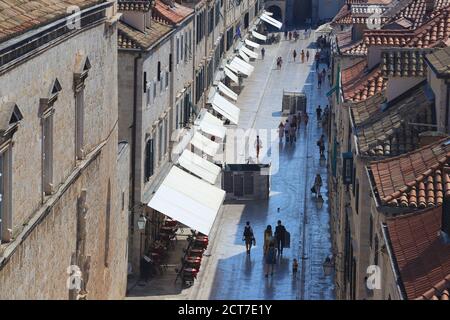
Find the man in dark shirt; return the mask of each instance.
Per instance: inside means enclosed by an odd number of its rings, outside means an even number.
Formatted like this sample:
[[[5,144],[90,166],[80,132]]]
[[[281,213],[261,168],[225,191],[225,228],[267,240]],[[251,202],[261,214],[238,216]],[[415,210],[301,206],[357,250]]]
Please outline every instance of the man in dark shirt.
[[[281,224],[281,220],[278,220],[277,225],[275,229],[275,237],[277,244],[278,252],[281,256],[282,255],[285,242],[285,234],[286,230],[284,226]]]

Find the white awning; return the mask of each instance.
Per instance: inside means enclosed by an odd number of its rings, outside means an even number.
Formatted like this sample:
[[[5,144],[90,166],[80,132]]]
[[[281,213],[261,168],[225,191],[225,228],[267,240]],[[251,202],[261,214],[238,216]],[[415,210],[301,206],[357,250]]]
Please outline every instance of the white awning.
[[[178,160],[178,162],[182,167],[191,172],[197,176],[210,183],[215,184],[219,175],[222,169],[218,166],[199,156],[188,150],[184,150],[183,154],[182,154]]]
[[[224,71],[226,76],[228,77],[233,81],[238,84],[239,84],[239,80],[237,75],[231,71],[231,69],[226,66],[225,68],[224,66]]]
[[[267,36],[261,34],[255,31],[252,31],[252,34],[255,38],[265,41],[267,40]]]
[[[208,236],[217,214],[223,202],[226,192],[206,182],[193,176],[179,168],[174,166],[160,186],[149,203],[148,206]]]
[[[273,14],[274,13],[264,10],[263,9],[263,14],[265,14],[269,16],[272,16]]]
[[[219,137],[220,139],[224,139],[226,132],[227,129],[223,126],[223,122],[222,121],[205,110],[204,109],[204,113],[200,120],[199,125],[201,131],[208,134]]]
[[[254,67],[247,63],[241,59],[237,57],[236,57],[231,61],[230,66],[235,69],[236,69],[240,72],[248,76],[250,76],[253,71],[254,71]]]
[[[261,46],[259,44],[247,39],[245,41],[245,45],[246,43],[249,47],[253,47],[253,48],[257,49]]]
[[[237,101],[238,95],[224,84],[221,82],[219,82],[218,85],[218,87],[220,91],[221,92],[230,98],[235,101]]]
[[[213,109],[228,119],[234,124],[238,124],[240,112],[240,109],[223,97],[219,94],[216,93],[211,102]]]
[[[241,49],[240,48],[239,53],[240,57],[243,59],[245,60],[243,61],[250,62],[249,56],[247,56],[247,54]]]
[[[262,14],[261,17],[262,20],[276,27],[276,28],[281,29],[282,25],[282,23],[274,19],[268,15],[264,14]]]
[[[241,50],[243,50],[243,52],[247,55],[252,58],[258,58],[258,53],[254,52],[248,48],[244,46]]]
[[[208,155],[212,156],[216,155],[220,147],[221,146],[217,143],[209,139],[200,133],[196,132],[193,137],[190,143],[195,147],[199,149]]]

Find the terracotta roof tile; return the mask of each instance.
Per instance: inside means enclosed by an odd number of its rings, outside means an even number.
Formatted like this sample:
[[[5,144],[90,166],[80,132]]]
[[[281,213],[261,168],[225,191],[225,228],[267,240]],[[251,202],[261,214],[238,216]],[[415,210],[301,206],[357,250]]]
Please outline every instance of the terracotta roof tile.
[[[396,48],[383,51],[381,55],[382,59],[382,73],[384,77],[426,77],[426,63],[424,59],[424,54],[431,52],[431,49],[400,48]]]
[[[74,5],[83,9],[106,1],[104,0],[30,0],[26,1],[20,0],[0,0],[0,43],[13,37],[40,26],[70,15],[71,13],[66,11],[68,7]]]
[[[385,205],[399,207],[422,208],[441,205],[444,196],[450,196],[450,177],[449,173],[445,171],[444,167],[450,165],[450,145],[443,144],[450,141],[448,137],[437,142],[400,156],[385,160],[375,161],[371,163],[369,167],[373,178],[373,189],[380,201],[381,205]]]
[[[150,28],[147,28],[146,33],[144,33],[120,21],[118,31],[118,44],[119,48],[126,49],[147,49],[172,30],[172,27],[155,21],[151,21]]]
[[[173,6],[169,6],[159,0],[156,0],[155,8],[152,13],[153,18],[158,19],[162,19],[171,24],[177,24],[181,22],[186,18],[192,14],[195,11],[182,5],[174,2]]]
[[[353,43],[342,48],[340,48],[340,52],[342,55],[361,56],[366,56],[367,54],[367,47],[363,40],[359,40],[359,41]]]
[[[380,65],[375,68],[369,72],[364,71],[360,73],[360,76],[355,78],[354,80],[343,86],[344,99],[345,101],[356,102],[363,101],[379,92],[383,91],[386,87],[386,79],[382,75]]]
[[[407,299],[436,299],[448,300],[449,296],[450,282],[450,245],[443,242],[438,235],[441,227],[442,207],[434,207],[410,214],[392,218],[387,218],[386,223],[390,245],[392,248],[392,254],[400,275],[400,280],[405,290]]]
[[[384,95],[385,91],[382,91],[369,98],[364,101],[350,104],[350,108],[354,125],[357,126],[363,125],[367,121],[368,121],[378,114],[382,112],[381,109],[381,105],[386,99]]]
[[[434,70],[436,71],[439,76],[446,77],[450,77],[450,47],[445,47],[447,48],[440,49],[428,54],[425,59],[428,60],[428,63],[433,66]]]
[[[411,89],[400,97],[386,106],[386,111],[381,112],[379,111],[368,120],[364,122],[357,128],[356,133],[360,153],[366,156],[393,156],[405,153],[413,150],[419,145],[419,134],[429,128],[422,126],[414,126],[407,124],[411,122],[432,124],[433,103],[426,95],[422,86]],[[398,172],[391,172],[394,176]]]

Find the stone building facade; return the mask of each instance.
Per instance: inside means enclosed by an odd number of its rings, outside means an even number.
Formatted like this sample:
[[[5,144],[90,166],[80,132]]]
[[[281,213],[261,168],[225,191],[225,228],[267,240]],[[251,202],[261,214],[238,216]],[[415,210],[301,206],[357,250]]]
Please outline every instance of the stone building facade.
[[[391,242],[385,237],[386,223],[391,218],[425,209],[421,194],[426,192],[426,207],[441,207],[442,203],[440,194],[446,192],[439,179],[445,180],[445,175],[441,176],[442,168],[437,179],[434,172],[443,160],[436,156],[435,163],[428,163],[434,173],[420,173],[419,165],[413,164],[415,173],[407,173],[408,168],[401,169],[405,163],[413,163],[411,155],[422,148],[439,148],[433,144],[447,136],[443,100],[448,93],[425,62],[428,55],[435,55],[437,47],[448,41],[448,35],[438,32],[435,36],[423,31],[441,21],[446,21],[449,13],[449,3],[428,1],[426,8],[415,1],[405,1],[400,7],[386,8],[383,14],[383,28],[375,30],[365,30],[361,39],[352,43],[340,42],[341,24],[356,18],[351,11],[338,13],[335,23],[336,45],[332,64],[334,89],[330,97],[332,113],[329,126],[329,167],[332,173],[329,180],[330,201],[337,293],[339,299],[397,299],[410,298],[397,289],[402,280],[393,271]],[[408,189],[413,186],[412,177],[419,179],[433,179],[434,190],[428,190],[421,184],[413,187],[412,195],[422,200],[404,201],[410,197]],[[381,286],[372,290],[366,285],[374,266],[379,267],[378,271],[381,276]],[[420,7],[415,16],[409,16],[411,26],[398,30],[399,19],[416,6]],[[384,197],[380,198],[379,188],[387,181],[392,181],[392,185],[386,188]],[[372,166],[379,167],[383,177],[376,180],[373,175]],[[430,42],[420,42],[427,37]],[[445,28],[445,22],[439,27]]]
[[[118,157],[117,73],[114,67],[117,63],[117,49],[116,7],[114,1],[87,1],[65,0],[52,3],[36,1],[34,9],[16,6],[0,13],[4,15],[12,14],[16,20],[23,19],[22,30],[13,29],[7,24],[3,26],[0,38],[0,99],[2,123],[1,152],[1,206],[0,299],[116,299],[124,297],[126,286],[128,220],[126,192],[128,174],[126,148],[122,148],[122,155]],[[78,4],[79,20],[73,18],[68,7]],[[47,11],[48,21],[37,22],[33,17]],[[81,271],[81,285],[77,287],[77,271]],[[37,31],[29,32],[30,27],[42,27]]]
[[[243,1],[239,6],[229,1],[182,1],[172,2],[166,1],[146,2],[144,6],[133,5],[133,1],[119,0],[119,11],[123,14],[119,23],[119,61],[118,66],[119,88],[119,139],[129,142],[132,150],[130,188],[131,204],[129,251],[129,259],[134,274],[139,274],[140,260],[151,244],[157,237],[165,216],[147,206],[154,193],[162,182],[173,165],[171,154],[174,145],[181,141],[189,132],[190,126],[207,102],[208,93],[226,54],[231,52],[237,40],[235,27],[240,24],[243,35],[261,9],[258,1]],[[142,217],[146,218],[145,230],[139,230],[137,222]],[[228,38],[224,31],[230,30]]]

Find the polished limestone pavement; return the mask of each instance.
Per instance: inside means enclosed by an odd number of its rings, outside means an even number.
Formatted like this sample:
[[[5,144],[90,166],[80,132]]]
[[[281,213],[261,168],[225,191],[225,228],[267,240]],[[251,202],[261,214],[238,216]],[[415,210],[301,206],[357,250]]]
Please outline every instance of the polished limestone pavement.
[[[244,81],[244,86],[236,104],[241,110],[239,128],[268,129],[276,129],[281,120],[285,120],[281,113],[281,105],[283,90],[302,90],[307,94],[309,121],[307,128],[303,122],[295,144],[277,143],[271,146],[263,144],[263,154],[269,151],[276,159],[278,154],[278,169],[274,166],[274,173],[271,178],[271,192],[269,201],[248,201],[225,203],[217,218],[211,234],[211,243],[204,258],[198,280],[190,290],[187,299],[285,299],[289,300],[302,299],[334,299],[334,282],[332,276],[325,276],[322,265],[325,258],[331,254],[331,246],[327,192],[326,188],[327,172],[325,160],[319,160],[319,151],[316,142],[324,132],[316,119],[315,108],[320,103],[323,109],[327,103],[326,93],[329,89],[328,83],[324,84],[321,89],[317,89],[317,76],[311,57],[309,63],[301,63],[298,56],[302,49],[309,50],[312,58],[315,52],[312,33],[311,39],[296,41],[282,41],[276,44],[266,46],[265,60],[259,59],[252,63],[255,67],[254,73]],[[265,277],[263,253],[263,231],[269,223],[275,229],[277,220],[281,220],[291,234],[291,245],[278,260],[273,276]],[[256,236],[256,244],[248,257],[242,238],[243,229],[246,221],[250,221]],[[324,200],[323,206],[319,205],[310,192],[316,173],[320,173],[324,182],[322,193]],[[241,158],[236,161],[247,161],[249,156],[255,158],[253,147],[254,141],[249,140],[250,155],[240,154]],[[295,257],[299,262],[299,269],[296,279],[292,273],[292,262]],[[281,55],[284,62],[281,70],[276,69],[275,59]],[[293,61],[292,52],[295,48],[298,54],[295,62]],[[262,154],[260,162],[268,161]]]

